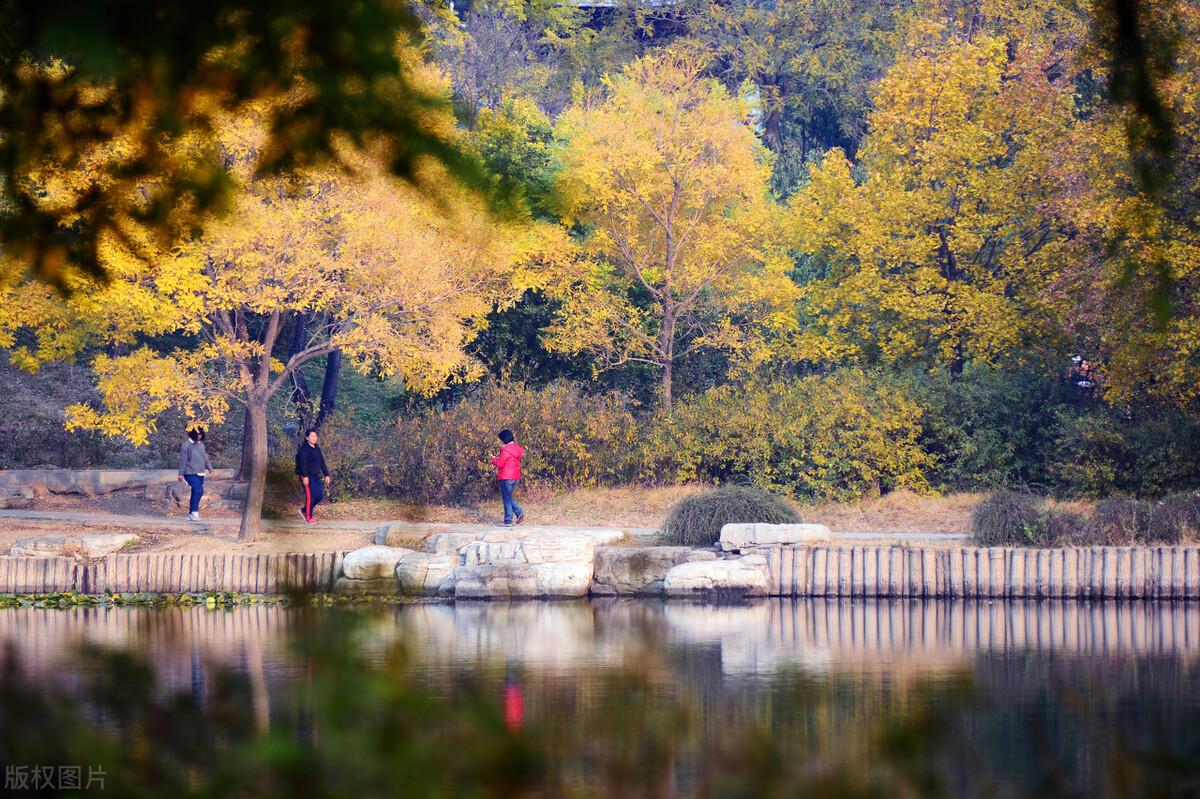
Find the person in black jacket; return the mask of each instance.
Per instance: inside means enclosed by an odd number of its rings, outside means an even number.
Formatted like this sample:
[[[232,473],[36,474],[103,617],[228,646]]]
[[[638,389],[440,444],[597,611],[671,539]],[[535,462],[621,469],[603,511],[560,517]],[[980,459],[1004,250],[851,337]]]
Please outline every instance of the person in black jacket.
[[[315,524],[314,513],[315,507],[323,498],[330,476],[323,454],[318,444],[318,432],[314,429],[309,429],[296,455],[296,474],[300,477],[305,495],[305,504],[300,512],[305,521],[310,524]]]

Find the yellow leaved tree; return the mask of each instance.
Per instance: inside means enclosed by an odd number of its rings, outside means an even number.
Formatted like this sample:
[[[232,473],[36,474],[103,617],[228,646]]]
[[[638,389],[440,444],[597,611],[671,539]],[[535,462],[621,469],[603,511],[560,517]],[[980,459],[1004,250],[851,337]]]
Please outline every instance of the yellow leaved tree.
[[[559,120],[562,168],[558,182],[564,217],[584,230],[578,257],[564,266],[552,288],[563,304],[547,336],[547,346],[562,351],[591,353],[604,366],[643,362],[661,371],[660,406],[671,409],[673,364],[704,347],[736,350],[752,357],[763,349],[755,331],[765,326],[791,323],[789,300],[793,287],[785,272],[790,265],[776,245],[777,210],[768,196],[769,155],[756,138],[745,107],[714,80],[702,76],[703,62],[675,51],[646,56],[604,82],[608,97],[598,104],[573,106]]]
[[[8,271],[0,303],[0,345],[10,349],[17,363],[33,369],[41,362],[95,352],[96,345],[123,344],[128,354],[93,358],[101,406],[76,405],[68,410],[68,424],[143,443],[154,428],[154,415],[175,406],[195,421],[220,421],[232,402],[245,406],[250,487],[238,538],[252,541],[259,532],[267,463],[267,413],[269,400],[306,364],[338,351],[360,371],[403,378],[414,390],[431,393],[449,381],[470,379],[478,369],[464,350],[495,306],[510,299],[510,273],[530,238],[526,226],[495,220],[484,198],[457,182],[444,166],[431,158],[417,160],[410,181],[400,181],[390,174],[387,154],[339,144],[339,169],[316,169],[280,178],[253,178],[253,154],[262,130],[237,119],[223,141],[241,185],[229,214],[207,220],[203,234],[168,251],[156,250],[156,238],[106,237],[98,248],[107,281],[68,269],[71,293],[64,298],[17,270]],[[281,334],[290,321],[302,315],[307,323],[305,345],[285,355]],[[448,113],[428,120],[431,134],[455,137],[453,118]],[[183,336],[185,344],[168,350],[152,346],[151,336]]]
[[[993,35],[962,36],[935,22],[919,22],[912,40],[879,84],[858,161],[853,165],[840,150],[830,150],[790,205],[792,240],[805,257],[801,265],[803,331],[797,338],[794,358],[806,362],[913,363],[956,369],[971,360],[995,363],[1033,344],[1045,332],[1049,306],[1041,290],[1079,250],[1061,207],[1062,187],[1058,160],[1075,134],[1074,78],[1048,40],[1020,42]]]
[[[1080,180],[1069,201],[1073,218],[1090,245],[1089,257],[1077,260],[1055,283],[1062,315],[1074,336],[1087,344],[1086,354],[1099,363],[1104,393],[1111,401],[1133,404],[1150,397],[1184,408],[1200,405],[1200,191],[1200,46],[1200,8],[1190,3],[1154,2],[1143,8],[1148,24],[1177,44],[1152,55],[1169,66],[1153,73],[1151,90],[1172,127],[1160,153],[1143,141],[1154,132],[1143,117],[1127,104],[1108,104],[1089,117],[1084,148],[1086,180]]]

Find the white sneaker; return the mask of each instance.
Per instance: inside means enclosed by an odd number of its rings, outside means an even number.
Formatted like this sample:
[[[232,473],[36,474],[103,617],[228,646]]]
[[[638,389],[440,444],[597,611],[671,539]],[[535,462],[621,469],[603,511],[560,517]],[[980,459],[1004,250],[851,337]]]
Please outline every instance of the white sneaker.
[[[188,514],[188,519],[191,521],[196,522],[200,521],[200,516],[198,512],[192,512]]]

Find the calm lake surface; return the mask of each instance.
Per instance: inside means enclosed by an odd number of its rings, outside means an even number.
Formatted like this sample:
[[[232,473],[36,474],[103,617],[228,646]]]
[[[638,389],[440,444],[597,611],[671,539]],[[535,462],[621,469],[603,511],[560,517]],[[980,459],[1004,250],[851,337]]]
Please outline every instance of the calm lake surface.
[[[1197,795],[1200,757],[1200,605],[1192,604],[776,600],[725,606],[622,600],[584,602],[418,604],[346,611],[300,611],[256,605],[229,610],[112,608],[0,610],[0,638],[26,672],[51,678],[53,691],[82,694],[99,661],[81,653],[81,645],[131,651],[144,657],[152,669],[155,693],[178,694],[203,705],[219,672],[248,677],[254,714],[264,729],[280,722],[311,669],[294,645],[309,627],[297,622],[301,615],[351,613],[358,622],[351,642],[369,668],[382,667],[387,652],[401,642],[414,680],[448,696],[462,679],[475,680],[507,707],[517,696],[520,723],[552,728],[585,723],[584,707],[624,711],[631,695],[610,680],[613,672],[637,673],[650,685],[648,697],[685,697],[695,711],[681,723],[696,740],[746,721],[774,733],[780,752],[815,762],[844,758],[850,746],[864,760],[885,756],[874,731],[893,721],[915,721],[897,735],[914,743],[939,742],[913,756],[952,795],[1116,795],[1126,770],[1167,769],[1153,781],[1171,795]],[[669,795],[686,795],[707,767],[701,749],[672,759]]]

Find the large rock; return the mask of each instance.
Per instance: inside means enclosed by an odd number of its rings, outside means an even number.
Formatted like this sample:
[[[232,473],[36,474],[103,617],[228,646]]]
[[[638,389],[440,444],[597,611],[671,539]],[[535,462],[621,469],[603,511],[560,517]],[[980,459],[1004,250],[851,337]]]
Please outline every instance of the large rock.
[[[219,509],[238,508],[246,497],[249,484],[223,480],[206,479],[201,504],[202,509]],[[177,481],[164,485],[151,485],[146,488],[145,495],[149,501],[164,501],[180,509],[188,508],[190,500],[190,487],[184,482]]]
[[[818,524],[775,524],[753,523],[730,523],[722,527],[720,538],[720,548],[725,551],[742,551],[760,546],[798,544],[831,540],[831,533],[828,527]]]
[[[496,543],[518,540],[526,535],[525,531],[516,527],[511,528],[497,528],[476,532],[449,532],[432,534],[426,538],[424,548],[426,552],[436,554],[444,554],[457,553],[464,547],[470,544],[478,542]]]
[[[396,596],[400,593],[398,581],[393,576],[385,579],[355,579],[343,576],[334,581],[333,593],[342,595],[377,596]]]
[[[73,554],[73,538],[62,535],[50,535],[19,539],[10,548],[8,554],[14,556],[45,557],[53,557],[68,554]]]
[[[710,550],[693,549],[688,547],[600,547],[595,550],[594,563],[594,573],[591,593],[598,595],[662,595],[664,591],[663,581],[669,570],[680,564],[695,561],[716,560],[716,553]]]
[[[55,469],[0,470],[0,496],[16,496],[27,490],[39,498],[52,494],[76,494],[91,497],[174,482],[178,476],[176,470],[77,470]],[[215,480],[230,479],[234,476],[234,470],[225,469],[212,471],[209,477]]]
[[[458,550],[463,565],[476,565],[502,561],[513,561],[532,564],[570,562],[591,562],[596,545],[594,539],[586,535],[564,534],[543,534],[539,533],[517,540],[495,542],[479,541],[469,543]]]
[[[121,534],[65,535],[53,535],[28,538],[16,541],[9,550],[10,555],[37,557],[54,557],[59,556],[78,557],[88,559],[101,558],[119,551],[139,540],[136,534]]]
[[[669,597],[679,597],[721,595],[735,597],[762,596],[767,594],[769,575],[766,557],[761,554],[753,554],[740,557],[682,563],[669,570],[663,580],[665,594]]]
[[[395,577],[403,594],[412,596],[448,594],[453,592],[452,574],[459,565],[458,554],[440,554],[415,552],[401,558],[396,565]]]
[[[105,557],[120,551],[136,543],[140,539],[137,535],[130,533],[123,534],[96,534],[79,536],[77,550],[77,556],[91,559]]]
[[[464,565],[456,569],[452,577],[455,599],[495,599],[541,597],[581,597],[587,595],[592,580],[592,565],[584,562],[532,563],[513,561],[502,561],[475,565]]]
[[[473,531],[456,531],[432,534],[426,539],[424,547],[427,552],[441,554],[456,552],[473,543],[493,544],[534,539],[549,541],[561,539],[571,540],[590,539],[594,546],[610,545],[626,538],[626,531],[614,528],[577,528],[561,526],[504,526]]]
[[[407,555],[416,554],[413,550],[397,547],[374,545],[349,552],[342,561],[342,570],[345,577],[358,580],[385,579],[396,580],[395,574],[398,562]]]

